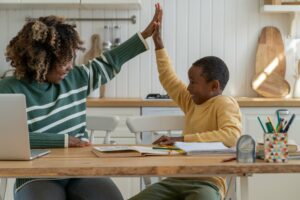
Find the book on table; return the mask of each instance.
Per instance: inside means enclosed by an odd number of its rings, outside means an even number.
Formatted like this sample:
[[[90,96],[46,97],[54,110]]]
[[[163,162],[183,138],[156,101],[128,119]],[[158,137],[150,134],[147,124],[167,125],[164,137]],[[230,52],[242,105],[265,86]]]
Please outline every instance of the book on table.
[[[287,146],[288,150],[288,159],[300,159],[300,148],[294,140],[289,139],[288,142]],[[259,140],[257,143],[256,147],[257,155],[258,158],[264,159],[264,145],[263,140]]]
[[[182,152],[177,150],[159,149],[155,149],[154,150],[152,146],[129,146],[131,145],[126,146],[126,145],[121,146],[117,146],[113,145],[115,146],[95,146],[92,151],[96,156],[101,157],[130,157],[151,156],[160,156],[173,155],[177,155],[182,154]]]
[[[175,142],[175,147],[176,147],[182,150],[188,155],[208,154],[234,154],[236,153],[236,149],[227,147],[221,142]]]
[[[296,152],[300,150],[299,147],[294,140],[290,140],[289,138],[287,146],[288,150],[289,153],[294,152]],[[259,140],[257,143],[256,150],[258,152],[263,152],[264,150],[264,144],[263,140]]]

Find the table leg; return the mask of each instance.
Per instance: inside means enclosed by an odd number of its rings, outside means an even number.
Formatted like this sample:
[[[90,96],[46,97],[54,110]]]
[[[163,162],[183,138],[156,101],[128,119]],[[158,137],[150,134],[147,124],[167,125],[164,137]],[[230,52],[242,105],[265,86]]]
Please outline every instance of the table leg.
[[[7,184],[7,178],[0,178],[0,200],[4,200],[5,199],[5,195]]]
[[[249,187],[248,182],[248,176],[246,175],[240,177],[241,185],[240,183],[241,189],[241,200],[249,200],[249,193],[248,188],[249,190],[248,185]]]

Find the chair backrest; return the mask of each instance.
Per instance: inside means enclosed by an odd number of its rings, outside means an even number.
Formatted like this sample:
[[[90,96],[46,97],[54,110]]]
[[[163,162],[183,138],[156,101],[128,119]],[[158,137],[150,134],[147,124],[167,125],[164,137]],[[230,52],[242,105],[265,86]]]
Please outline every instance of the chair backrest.
[[[171,115],[167,116],[141,116],[131,117],[127,118],[126,123],[130,131],[136,135],[136,143],[141,143],[141,137],[140,133],[143,132],[149,132],[156,133],[159,131],[167,131],[169,134],[172,130],[173,131],[183,130],[184,124],[184,116],[182,115]]]
[[[106,135],[104,139],[104,144],[110,144],[111,142],[111,132],[115,130],[119,123],[119,119],[120,120],[118,116],[87,116],[86,120],[87,124],[87,129],[91,131],[90,140],[91,143],[93,143],[94,139],[94,132],[95,130],[102,131],[106,131]]]

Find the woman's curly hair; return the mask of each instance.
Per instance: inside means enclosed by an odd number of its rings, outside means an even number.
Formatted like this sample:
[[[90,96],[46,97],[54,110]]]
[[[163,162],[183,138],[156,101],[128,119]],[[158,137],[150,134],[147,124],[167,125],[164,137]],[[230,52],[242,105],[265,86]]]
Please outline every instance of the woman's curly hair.
[[[14,76],[18,79],[35,80],[39,82],[45,82],[47,73],[55,67],[63,66],[72,60],[76,49],[83,50],[82,44],[83,43],[75,29],[75,25],[66,24],[64,18],[56,16],[39,17],[38,19],[27,22],[21,30],[9,43],[6,49],[6,57],[7,61],[10,61],[11,66],[15,68]]]

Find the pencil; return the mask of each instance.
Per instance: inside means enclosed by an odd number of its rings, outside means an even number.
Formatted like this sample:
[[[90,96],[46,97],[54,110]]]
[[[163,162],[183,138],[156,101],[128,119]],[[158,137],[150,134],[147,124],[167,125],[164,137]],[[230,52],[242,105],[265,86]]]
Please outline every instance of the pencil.
[[[270,117],[268,115],[267,118],[271,125],[273,130],[274,130],[274,134],[275,133],[277,132],[274,126]]]
[[[173,147],[158,147],[154,146],[153,148],[152,146],[152,149],[156,149],[167,150],[181,150],[179,148]]]
[[[261,120],[259,116],[257,117],[260,124],[264,132],[265,134],[266,132],[266,131]]]

